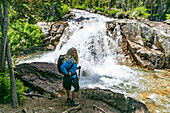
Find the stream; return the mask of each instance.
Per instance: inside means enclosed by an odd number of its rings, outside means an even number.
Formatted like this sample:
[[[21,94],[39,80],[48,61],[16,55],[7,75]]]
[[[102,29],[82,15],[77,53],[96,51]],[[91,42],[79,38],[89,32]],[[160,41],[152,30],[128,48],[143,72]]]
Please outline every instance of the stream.
[[[109,89],[115,92],[122,93],[126,96],[132,97],[146,104],[149,109],[151,113],[161,113],[170,112],[170,73],[164,70],[156,70],[152,71],[148,70],[144,70],[140,68],[134,68],[121,65],[118,64],[117,59],[119,55],[116,51],[119,43],[121,43],[121,37],[118,33],[119,39],[117,43],[110,37],[106,36],[106,22],[113,20],[113,19],[101,15],[95,14],[80,10],[75,10],[70,10],[75,13],[76,17],[72,20],[68,20],[69,27],[66,28],[64,33],[60,40],[60,41],[55,50],[56,51],[40,53],[35,55],[31,55],[17,61],[20,63],[41,62],[47,62],[58,63],[54,60],[59,57],[60,54],[65,54],[69,48],[73,47],[77,48],[79,59],[79,65],[83,68],[81,69],[80,84],[81,88],[94,88],[98,87],[102,89]]]

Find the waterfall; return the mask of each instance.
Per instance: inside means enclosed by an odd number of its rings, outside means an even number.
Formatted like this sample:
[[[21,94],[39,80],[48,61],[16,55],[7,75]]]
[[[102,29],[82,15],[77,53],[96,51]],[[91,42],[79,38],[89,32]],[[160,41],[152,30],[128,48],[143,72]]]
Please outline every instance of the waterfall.
[[[70,10],[75,13],[76,17],[72,20],[68,20],[69,27],[66,28],[61,38],[59,43],[56,47],[55,51],[47,52],[42,55],[38,55],[38,58],[34,58],[28,60],[22,61],[19,63],[42,62],[49,62],[56,63],[54,59],[58,58],[60,54],[65,54],[69,48],[73,47],[77,48],[79,59],[79,65],[81,66],[80,85],[81,88],[87,87],[90,88],[99,87],[103,89],[109,89],[115,92],[122,93],[126,95],[126,96],[135,97],[135,98],[146,102],[155,103],[159,104],[161,107],[155,108],[161,111],[162,106],[166,109],[170,106],[162,105],[162,100],[164,100],[168,105],[169,99],[167,95],[167,98],[158,93],[157,94],[158,87],[153,86],[159,81],[161,81],[161,84],[166,83],[166,78],[165,80],[161,78],[153,79],[151,71],[143,71],[139,68],[140,69],[131,68],[126,66],[118,65],[117,62],[117,51],[118,45],[121,45],[122,38],[120,34],[120,29],[118,25],[116,27],[115,32],[116,30],[116,35],[112,37],[106,36],[106,22],[112,20],[112,19],[99,15],[80,10]],[[132,25],[132,31],[135,31],[135,24]],[[156,66],[160,66],[157,64],[159,63],[156,59],[155,64]],[[143,94],[145,97],[147,93],[147,98],[142,98]],[[152,93],[155,93],[156,96],[153,97]],[[156,80],[152,84],[152,80]],[[118,40],[115,42],[114,40]]]
[[[116,29],[116,33],[117,31],[116,37],[113,37],[117,39],[116,43],[113,38],[108,37],[106,34],[106,23],[107,21],[111,21],[112,19],[96,14],[90,13],[85,11],[75,10],[71,10],[75,13],[76,17],[76,18],[72,20],[68,20],[69,27],[67,27],[63,35],[60,39],[59,43],[56,47],[55,51],[46,53],[40,57],[31,60],[25,61],[23,62],[53,62],[54,64],[56,58],[58,58],[60,54],[65,54],[69,48],[73,47],[77,48],[78,53],[79,57],[79,63],[82,67],[81,74],[87,77],[81,77],[81,81],[80,83],[82,87],[95,87],[97,86],[103,88],[112,88],[112,90],[116,90],[116,91],[125,93],[127,92],[123,89],[128,89],[138,84],[137,79],[138,74],[130,68],[125,66],[118,65],[117,62],[117,45],[121,45],[122,37],[120,32],[120,28],[117,24]]]
[[[122,37],[120,27],[118,23],[116,23],[116,26],[113,32],[114,34],[115,32],[116,40],[116,47],[121,46],[122,48]]]

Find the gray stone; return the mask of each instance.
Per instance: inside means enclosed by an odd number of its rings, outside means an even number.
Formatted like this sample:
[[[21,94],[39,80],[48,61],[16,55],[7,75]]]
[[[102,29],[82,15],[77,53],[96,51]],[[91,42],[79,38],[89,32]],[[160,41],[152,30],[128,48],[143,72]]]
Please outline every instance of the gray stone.
[[[43,93],[49,91],[54,93],[55,91],[59,89],[62,79],[63,75],[59,73],[57,69],[57,65],[53,63],[39,62],[40,63],[35,62],[33,63],[27,63],[21,64],[16,66],[16,73],[17,71],[16,77],[22,80],[25,84],[29,86],[34,90],[40,92],[38,93]]]
[[[161,22],[146,21],[144,20],[140,22],[136,20],[124,19],[120,19],[122,20],[115,20],[111,22],[110,21],[106,23],[107,33],[111,38],[112,36],[114,40],[117,34],[112,32],[114,31],[117,24],[116,24],[117,22],[120,27],[121,33],[124,37],[126,37],[124,38],[134,43],[129,43],[129,45],[128,45],[131,50],[130,54],[134,54],[136,53],[140,58],[142,62],[147,62],[148,65],[154,65],[156,69],[157,68],[162,68],[166,66],[166,68],[170,67],[169,60],[170,62],[170,26]],[[126,47],[121,48],[126,52],[125,55],[130,52],[124,50]],[[120,51],[119,54],[122,54]],[[126,43],[126,40],[125,42],[122,43]],[[134,57],[134,55],[131,56]],[[156,63],[160,62],[159,63],[159,64]],[[148,49],[143,49],[146,48]]]
[[[134,113],[139,111],[143,113],[149,113],[149,111],[146,106],[146,105],[130,97],[125,98],[123,94],[113,92],[109,90],[99,89],[81,89],[79,93],[78,92],[78,97],[80,98],[84,98],[98,100],[102,101],[108,104],[114,108],[115,108],[121,111],[121,112]]]

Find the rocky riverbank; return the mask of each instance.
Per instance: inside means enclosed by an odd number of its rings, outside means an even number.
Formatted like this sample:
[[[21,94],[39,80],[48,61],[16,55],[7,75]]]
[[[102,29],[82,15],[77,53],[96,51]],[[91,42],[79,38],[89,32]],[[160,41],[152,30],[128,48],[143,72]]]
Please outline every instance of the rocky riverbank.
[[[62,98],[63,100],[65,93],[64,95],[64,90],[60,90],[60,88],[62,80],[62,75],[60,74],[59,73],[56,67],[56,64],[51,63],[39,62],[41,63],[35,62],[33,63],[27,63],[21,64],[16,66],[16,69],[15,69],[17,73],[16,77],[20,79],[24,82],[24,84],[30,87],[35,91],[44,96],[40,96],[43,97],[45,97],[50,98],[48,97],[57,98]],[[139,111],[147,113],[149,112],[146,106],[142,103],[132,98],[128,97],[126,97],[122,94],[113,92],[109,90],[95,89],[81,89],[78,95],[78,100],[80,101],[81,99],[86,102],[89,103],[88,100],[90,101],[94,101],[95,104],[97,102],[95,101],[100,101],[102,103],[107,103],[107,106],[112,108],[113,110],[109,111],[111,112],[115,112],[114,110],[116,110],[118,112],[128,112],[133,113],[131,112]],[[103,109],[106,107],[100,106]],[[89,104],[85,104],[83,105],[87,105]],[[106,111],[108,110],[110,109],[106,109]],[[57,99],[54,100],[58,101]],[[33,97],[35,96],[34,94]]]

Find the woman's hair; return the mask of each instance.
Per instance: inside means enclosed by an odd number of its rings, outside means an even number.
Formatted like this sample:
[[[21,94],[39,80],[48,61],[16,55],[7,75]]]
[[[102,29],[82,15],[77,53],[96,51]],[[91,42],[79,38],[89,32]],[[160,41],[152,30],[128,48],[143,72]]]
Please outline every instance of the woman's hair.
[[[65,62],[70,59],[71,59],[73,63],[77,63],[77,65],[79,61],[78,56],[78,52],[76,55],[75,59],[74,57],[72,57],[73,50],[74,51],[75,49],[77,53],[77,50],[77,49],[73,47],[71,48],[67,51],[67,52],[65,56],[64,61]]]

